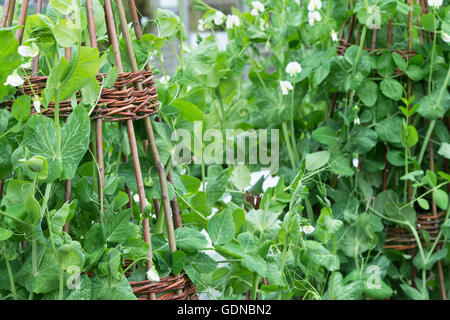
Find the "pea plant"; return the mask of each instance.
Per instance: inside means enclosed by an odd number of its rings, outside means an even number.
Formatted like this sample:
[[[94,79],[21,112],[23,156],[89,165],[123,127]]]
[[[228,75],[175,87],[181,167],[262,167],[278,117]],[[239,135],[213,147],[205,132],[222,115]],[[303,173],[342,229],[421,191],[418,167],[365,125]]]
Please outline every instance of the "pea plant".
[[[450,2],[446,1],[354,0],[343,1],[293,0],[245,1],[249,10],[221,12],[202,0],[191,1],[200,18],[194,41],[188,41],[183,14],[157,8],[155,19],[146,21],[141,30],[151,27],[152,33],[139,34],[134,23],[127,24],[135,59],[130,59],[126,37],[119,33],[118,50],[109,44],[103,0],[92,0],[97,48],[88,29],[87,1],[51,0],[41,13],[29,14],[24,28],[15,17],[11,25],[0,29],[0,187],[0,299],[138,299],[129,283],[149,280],[156,283],[166,276],[185,274],[193,283],[204,299],[446,299],[450,293],[449,254],[450,221],[448,160],[450,156],[449,109]],[[135,121],[136,137],[147,205],[143,211],[135,195],[139,193],[126,126],[118,121],[103,123],[104,184],[95,143],[96,132],[91,118],[104,90],[112,89],[120,71],[133,72],[135,61],[138,69],[154,71],[160,110],[151,119],[161,160],[169,179],[167,196],[180,215],[180,226],[175,229],[176,251],[170,248],[163,210],[158,203],[164,201],[156,158],[148,151],[145,119]],[[169,50],[178,63],[172,73],[165,70],[164,55]],[[148,257],[149,246],[142,236],[146,218],[150,224],[152,258]],[[36,91],[33,81],[37,77],[48,77],[45,87]],[[120,14],[120,8],[113,0],[112,11]],[[72,194],[68,197],[66,183],[72,184]],[[24,38],[15,37],[20,29]]]

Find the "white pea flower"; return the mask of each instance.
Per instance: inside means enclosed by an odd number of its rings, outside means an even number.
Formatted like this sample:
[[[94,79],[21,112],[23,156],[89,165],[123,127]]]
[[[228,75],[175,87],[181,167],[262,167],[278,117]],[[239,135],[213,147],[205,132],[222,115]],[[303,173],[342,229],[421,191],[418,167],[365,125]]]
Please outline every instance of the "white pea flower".
[[[259,26],[261,31],[264,31],[267,25],[266,21],[263,19],[261,19],[260,22],[260,26]]]
[[[282,92],[283,95],[288,95],[289,91],[292,90],[293,90],[293,88],[292,84],[288,81],[280,81],[280,85]]]
[[[444,42],[449,43],[450,43],[450,35],[444,32],[442,32],[441,36]]]
[[[4,83],[5,87],[6,85],[10,85],[15,87],[23,85],[24,81],[18,74],[16,69],[12,74],[8,76],[6,82]]]
[[[354,120],[354,124],[356,125],[360,125],[360,118],[357,116]]]
[[[147,279],[154,282],[159,282],[160,280],[160,278],[157,271],[153,265],[149,271],[148,269],[146,276],[147,274]]]
[[[310,0],[310,1],[308,5],[308,10],[311,11],[319,10],[323,7],[322,6],[321,0]]]
[[[359,164],[359,161],[357,157],[355,158],[353,158],[352,163],[355,168],[358,168]]]
[[[36,111],[36,112],[40,113],[41,111],[40,106],[41,108],[41,102],[39,98],[40,97],[34,96],[33,101],[33,106]]]
[[[256,16],[257,16],[265,11],[265,8],[263,4],[259,1],[252,1],[253,10],[252,8],[251,13],[251,15]]]
[[[334,31],[332,31],[331,34],[332,41],[337,42],[339,41],[338,37],[338,33]]]
[[[227,203],[231,202],[232,198],[232,196],[231,195],[227,195],[227,196],[223,198],[223,202],[226,203]]]
[[[32,66],[32,62],[31,60],[26,62],[22,64],[21,63],[21,67],[25,69],[30,69]]]
[[[25,46],[23,45],[18,47],[18,52],[21,56],[26,57],[35,57],[39,54],[39,50],[36,44],[32,42],[31,46]]]
[[[442,7],[443,1],[444,0],[428,0],[428,5],[431,7],[435,7],[433,8],[438,9],[441,5]]]
[[[319,12],[317,11],[310,11],[308,14],[309,25],[313,26],[315,22],[317,22],[321,21],[321,16]]]
[[[171,78],[170,76],[166,75],[167,76],[162,76],[160,79],[160,83],[165,85],[169,83],[169,81]]]
[[[205,31],[205,24],[203,19],[199,19],[198,24],[198,31],[203,32]]]
[[[289,63],[286,68],[286,73],[290,74],[290,76],[294,76],[301,72],[302,70],[301,66],[298,62],[294,61]]]
[[[314,227],[310,225],[306,226],[304,226],[303,229],[302,229],[305,234],[310,234],[315,231],[315,227]]]
[[[216,11],[214,17],[214,23],[217,25],[221,25],[225,20],[225,15],[220,11]]]
[[[226,27],[227,29],[231,29],[235,27],[239,27],[240,25],[240,20],[238,16],[234,15],[228,15],[227,18],[226,23]]]

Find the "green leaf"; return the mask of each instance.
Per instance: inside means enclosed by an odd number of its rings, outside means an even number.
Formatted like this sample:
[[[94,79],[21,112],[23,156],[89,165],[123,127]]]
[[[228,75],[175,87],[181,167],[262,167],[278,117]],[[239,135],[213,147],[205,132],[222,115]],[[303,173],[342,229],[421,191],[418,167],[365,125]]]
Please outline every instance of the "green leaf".
[[[328,251],[323,245],[316,241],[306,240],[305,242],[306,254],[308,258],[312,262],[325,267],[330,271],[338,270],[340,265],[339,258],[335,255]]]
[[[406,72],[407,66],[406,62],[405,61],[401,55],[396,52],[393,52],[392,55],[392,57],[394,61],[397,66],[401,71]]]
[[[51,5],[54,9],[55,9],[60,13],[64,15],[66,15],[70,13],[74,9],[73,7],[72,0],[51,0],[49,1]]]
[[[443,210],[447,210],[448,204],[448,194],[444,191],[440,189],[438,189],[434,191],[433,195],[437,206]]]
[[[39,115],[35,115],[28,120],[25,127],[23,142],[24,146],[27,147],[30,152],[30,156],[43,156],[48,162],[48,170],[49,174],[46,181],[52,181],[60,176],[62,169],[62,163],[61,159],[58,159],[56,153],[56,131],[54,121],[50,118]]]
[[[200,109],[195,105],[190,102],[182,100],[183,99],[178,99],[174,101],[170,104],[172,105],[178,109],[181,115],[185,120],[193,122],[195,121],[199,121],[203,120],[204,116],[204,115]]]
[[[329,290],[325,293],[324,299],[341,300],[360,300],[362,296],[364,288],[363,281],[359,280],[354,281],[348,284],[344,284],[342,275],[339,271],[331,275],[328,286]],[[331,288],[333,288],[333,296],[331,296]]]
[[[67,218],[70,212],[70,207],[68,202],[65,202],[63,206],[52,216],[51,221],[51,228],[53,233],[57,235],[59,235],[62,233],[62,229],[65,224],[67,220]]]
[[[331,148],[335,146],[337,143],[339,139],[336,132],[330,127],[320,127],[312,132],[312,137],[317,141],[326,145],[330,146]]]
[[[421,24],[426,30],[430,31],[434,31],[435,25],[434,20],[435,22],[434,12],[428,12],[430,13],[423,14],[420,18]]]
[[[426,199],[420,198],[422,199],[418,199],[418,203],[422,209],[427,210],[429,210],[429,206],[430,208],[428,201]]]
[[[426,298],[422,296],[422,294],[416,289],[406,284],[400,284],[401,289],[403,290],[408,297],[414,300],[426,300]]]
[[[253,230],[259,231],[260,233],[268,236],[271,233],[276,233],[279,229],[279,222],[278,217],[280,213],[278,213],[268,210],[255,210],[251,209],[247,214],[247,220]]]
[[[265,260],[261,257],[258,255],[245,255],[243,259],[241,261],[242,265],[251,271],[251,272],[255,272],[259,274],[260,276],[265,277],[267,276],[267,264]]]
[[[95,78],[90,78],[87,82],[86,86],[81,89],[82,96],[82,100],[81,103],[88,105],[93,105],[97,100],[99,96],[101,88],[98,82]]]
[[[133,292],[131,287],[126,277],[123,277],[121,281],[112,281],[107,277],[103,277],[95,276],[92,280],[92,293],[93,291],[92,300],[135,300],[137,299]]]
[[[119,69],[115,66],[113,66],[108,72],[107,76],[106,77],[102,82],[102,86],[105,88],[112,88],[114,85],[119,73]]]
[[[181,179],[188,192],[193,193],[197,192],[199,189],[201,184],[201,180],[195,177],[193,177],[189,175],[183,175],[182,174]]]
[[[79,40],[79,36],[81,33],[80,29],[76,28],[75,24],[71,20],[67,19],[59,19],[53,30],[54,36],[58,44],[62,47],[71,47],[75,45]]]
[[[244,189],[250,185],[250,179],[251,181],[250,172],[246,165],[237,165],[233,170],[231,176],[231,181],[239,190],[243,190]]]
[[[393,79],[385,79],[381,82],[380,86],[382,93],[389,98],[396,101],[400,100],[403,94],[403,88],[402,86],[397,80]]]
[[[442,143],[438,151],[438,154],[448,159],[450,159],[450,144],[446,142],[442,142]]]
[[[208,75],[211,71],[216,63],[218,51],[217,43],[212,37],[208,37],[201,42],[196,48],[191,50],[186,56],[185,63],[187,67],[187,71],[195,76],[202,75]]]
[[[384,299],[388,298],[392,296],[394,292],[393,291],[383,280],[379,280],[379,286],[377,286],[369,287],[368,283],[369,281],[367,280],[365,281],[364,282],[364,294],[370,298],[373,299]]]
[[[357,93],[358,96],[365,105],[370,107],[375,105],[376,102],[378,98],[378,87],[376,83],[372,81],[368,80],[369,81],[364,81],[362,85],[358,88]]]
[[[408,125],[406,129],[402,126],[401,136],[402,144],[404,147],[409,148],[407,147],[412,147],[417,144],[418,140],[418,135],[416,130],[414,126],[410,125]]]
[[[232,211],[228,210],[224,210],[223,212],[215,214],[208,222],[208,232],[211,239],[214,245],[219,244],[226,244],[232,240],[236,232],[235,227],[233,220]]]
[[[11,112],[14,118],[18,121],[22,123],[26,123],[24,122],[29,118],[31,110],[31,97],[27,95],[22,95],[15,99],[13,104],[11,108]]]
[[[189,252],[194,252],[204,248],[208,245],[208,241],[203,234],[191,228],[187,227],[183,227],[175,230],[175,234],[177,246],[179,249]]]
[[[318,151],[320,152],[311,153],[306,155],[305,157],[306,165],[306,169],[310,171],[312,171],[316,170],[320,168],[326,164],[330,158],[330,152],[328,151]]]
[[[106,240],[110,242],[120,243],[128,239],[137,237],[137,232],[134,224],[130,223],[131,213],[132,215],[131,209],[127,209],[129,210],[122,211],[116,214],[111,215],[107,217],[106,222],[107,220],[106,229]]]
[[[359,154],[364,154],[371,150],[376,144],[378,139],[378,136],[376,132],[366,127],[359,126],[352,130],[350,139],[344,147],[344,151]]]
[[[95,77],[97,73],[99,66],[99,61],[100,61],[98,49],[94,48],[90,48],[81,46],[79,47],[80,53],[78,61],[76,62],[71,58],[68,68],[73,71],[72,72],[70,77],[64,79],[64,85],[61,89],[61,94],[60,99],[64,100],[73,95],[77,91],[81,89],[86,86],[90,82],[91,78]]]
[[[57,261],[51,250],[47,250],[43,255],[42,260],[39,266],[37,273],[33,275],[32,266],[32,260],[30,255],[22,267],[15,275],[15,281],[22,286],[26,288],[29,292],[39,293],[49,293],[59,288],[59,269]]]
[[[228,184],[229,176],[229,170],[223,170],[216,179],[212,182],[208,183],[207,188],[206,186],[207,198],[207,204],[211,205],[211,206],[215,204],[222,196],[225,191]]]
[[[410,65],[407,70],[406,73],[410,79],[411,79],[414,81],[419,81],[423,79],[424,77],[425,72],[418,66],[416,65]]]
[[[350,163],[350,159],[338,154],[332,154],[330,162],[330,168],[334,173],[339,175],[350,176],[354,175],[355,171],[351,166]]]
[[[391,53],[388,51],[384,51],[382,55],[378,58],[377,63],[377,71],[382,77],[387,78],[391,77],[394,72],[395,72],[395,68],[394,61],[393,61]]]
[[[5,86],[4,83],[6,82],[7,76],[11,75],[14,70],[21,64],[21,56],[19,55],[17,50],[19,45],[16,39],[15,35],[15,31],[0,30],[0,43],[2,44],[0,47],[0,61],[2,62],[0,65],[0,100],[4,98],[8,94],[9,86]]]
[[[26,198],[24,205],[25,210],[27,213],[27,219],[30,223],[34,225],[40,221],[41,215],[41,208],[38,201],[36,200],[32,194],[29,194]]]
[[[90,119],[88,113],[83,107],[79,105],[73,111],[68,118],[68,119],[61,131],[62,139],[61,146],[62,160],[63,166],[62,179],[73,179],[77,168],[81,160],[88,149],[90,137]]]
[[[444,116],[445,112],[442,101],[445,101],[445,99],[442,99],[441,103],[437,104],[439,92],[441,90],[434,90],[434,92],[430,95],[425,96],[419,100],[418,104],[420,105],[417,111],[421,116],[428,119],[435,120]]]
[[[57,250],[57,255],[60,262],[62,268],[67,271],[69,269],[74,266],[80,267],[80,271],[83,268],[86,258],[80,243],[77,241],[71,241],[70,243],[64,244],[60,246]]]
[[[388,118],[381,121],[375,125],[375,131],[380,139],[385,142],[388,142],[396,144],[401,142],[401,137],[402,119],[399,117],[394,117],[392,118]]]
[[[177,250],[172,253],[172,272],[177,275],[178,274],[181,272],[184,267],[184,265],[186,261],[186,255],[184,252],[180,251]]]
[[[426,263],[425,262],[422,258],[422,255],[419,254],[415,256],[413,261],[415,266],[420,269],[429,270],[431,269],[436,262],[446,257],[448,252],[447,248],[444,248],[432,254],[430,258],[428,259]],[[425,255],[426,257],[428,254],[428,250],[426,250]]]
[[[209,256],[203,252],[197,252],[194,256],[190,255],[188,260],[191,265],[195,267],[200,273],[204,274],[208,274],[213,272],[217,270],[218,264],[218,263]]]
[[[11,230],[5,229],[0,227],[0,241],[5,241],[12,237],[13,233]]]

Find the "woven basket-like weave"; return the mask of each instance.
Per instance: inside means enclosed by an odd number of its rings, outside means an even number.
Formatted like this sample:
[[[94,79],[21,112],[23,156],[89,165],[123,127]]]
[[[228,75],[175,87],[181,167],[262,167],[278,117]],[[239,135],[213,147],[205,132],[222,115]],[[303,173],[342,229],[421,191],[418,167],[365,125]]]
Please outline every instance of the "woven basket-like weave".
[[[133,289],[133,293],[137,296],[139,300],[149,300],[149,294],[154,293],[156,297],[156,300],[198,300],[198,296],[196,294],[196,288],[186,274],[183,274],[161,278],[159,282],[153,282],[148,280],[142,281],[128,281]],[[131,265],[132,261],[129,259],[125,259],[124,269]],[[124,274],[127,278],[131,276],[131,270],[129,270]],[[176,294],[177,290],[181,290],[181,294]]]
[[[117,78],[113,88],[103,88],[95,110],[91,114],[91,119],[102,119],[102,121],[113,121],[136,120],[143,118],[156,113],[159,105],[157,97],[157,91],[151,71],[141,71],[137,72],[120,73]],[[42,91],[46,86],[47,76],[35,76],[30,78],[30,84],[27,80],[23,86],[24,93],[33,97],[33,92],[40,96]],[[71,101],[68,99],[60,102],[60,117],[67,117],[72,113]],[[54,102],[50,102],[47,109],[41,108],[42,114],[48,116],[54,116]],[[4,102],[0,107],[10,108],[13,102],[13,101]],[[99,74],[97,78],[100,84],[106,75]],[[82,100],[81,93],[77,92],[77,103]],[[140,81],[142,85],[142,90],[138,90],[136,85]],[[33,108],[31,115],[37,114]]]
[[[417,52],[413,50],[409,51],[410,50],[391,50],[391,52],[395,52],[397,53],[407,62],[416,55],[417,55]],[[351,43],[344,39],[341,39],[339,44],[337,48],[337,52],[339,56],[344,56],[347,49],[354,44]],[[378,49],[364,48],[370,55],[376,54],[380,54],[386,49]],[[402,71],[397,67],[394,73],[396,75],[404,75],[404,72]]]
[[[385,249],[404,250],[412,249],[418,246],[416,241],[413,235],[409,230],[401,228],[395,227],[387,227],[387,235],[384,247]],[[426,231],[429,235],[429,241],[431,242],[435,241],[438,234],[440,230],[440,227],[444,221],[447,212],[441,212],[435,216],[430,214],[424,214],[416,216],[416,228],[421,239],[422,245],[426,246],[426,242],[422,234],[421,230]]]
[[[156,297],[156,300],[198,300],[198,296],[196,294],[196,288],[188,277],[184,273],[179,275],[161,278],[159,282],[153,282],[148,280],[135,282],[129,282],[133,290],[133,292],[138,298],[138,300],[149,300],[149,294],[154,293]],[[180,294],[175,293],[179,290],[181,290]]]

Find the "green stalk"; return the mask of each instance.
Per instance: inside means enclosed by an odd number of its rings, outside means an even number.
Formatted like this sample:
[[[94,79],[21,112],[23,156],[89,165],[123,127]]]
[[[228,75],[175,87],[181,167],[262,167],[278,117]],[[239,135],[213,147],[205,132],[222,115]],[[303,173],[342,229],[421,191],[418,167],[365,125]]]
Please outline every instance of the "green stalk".
[[[178,0],[179,12],[180,21],[181,27],[179,32],[180,50],[180,65],[183,70],[184,68],[184,58],[183,33],[183,25],[182,6],[182,0]]]
[[[1,245],[3,254],[4,257],[7,270],[10,283],[11,291],[15,300],[17,300],[17,295],[15,286],[14,279],[11,268],[6,251],[6,246],[4,241],[0,241]]]
[[[294,100],[295,86],[294,84],[293,89],[291,95],[291,117],[290,121],[291,129],[291,140],[293,148],[294,155],[296,164],[300,163],[299,162],[299,154],[295,137],[294,117]]]
[[[434,28],[433,35],[433,43],[431,59],[430,65],[430,69],[428,83],[428,92],[431,93],[432,86],[432,82],[433,68],[435,57],[436,39],[436,18],[434,10],[433,11],[433,24]]]
[[[258,285],[259,283],[260,277],[258,273],[254,271],[253,276],[252,288],[251,295],[251,300],[256,300],[257,298]]]
[[[425,138],[421,147],[418,159],[419,166],[420,165],[422,161],[427,147],[436,123],[436,120],[431,120],[429,127],[426,134]],[[450,80],[450,69],[449,67],[447,74],[436,103],[438,105],[440,105],[447,87]],[[413,193],[413,198],[412,196],[413,199],[415,195],[417,190],[417,187],[415,187]]]
[[[64,278],[64,272],[61,266],[61,264],[57,256],[57,252],[52,230],[52,225],[48,210],[46,210],[47,208],[47,204],[50,196],[50,192],[52,187],[52,183],[48,183],[45,191],[44,198],[41,211],[45,211],[48,225],[49,227],[49,234],[52,247],[54,255],[57,260],[59,269],[59,292],[58,299],[61,300],[63,299],[63,292],[64,288],[63,284]]]
[[[289,139],[289,135],[286,122],[284,120],[282,123],[283,136],[288,150],[288,153],[291,164],[293,170],[294,169],[296,168],[296,164],[293,150]]]

